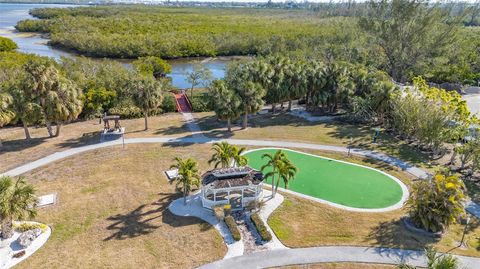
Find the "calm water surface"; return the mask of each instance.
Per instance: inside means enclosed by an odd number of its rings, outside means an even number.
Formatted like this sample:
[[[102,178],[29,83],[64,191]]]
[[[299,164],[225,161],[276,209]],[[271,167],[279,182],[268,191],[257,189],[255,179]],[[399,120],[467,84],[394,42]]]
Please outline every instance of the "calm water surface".
[[[52,57],[58,60],[62,57],[75,57],[75,54],[60,50],[47,45],[48,39],[43,38],[39,35],[22,33],[17,32],[14,27],[18,21],[26,19],[34,19],[29,15],[28,11],[33,8],[52,7],[70,7],[73,5],[45,4],[14,4],[0,3],[0,36],[4,36],[10,38],[16,42],[19,47],[18,51],[26,53],[32,53],[44,56]],[[168,62],[172,65],[172,73],[168,76],[171,77],[173,86],[180,88],[187,88],[191,86],[186,79],[185,73],[191,71],[193,67],[193,60],[189,59],[182,59],[180,60],[172,60]],[[223,78],[225,74],[225,67],[232,60],[226,56],[221,58],[213,58],[201,59],[201,64],[210,70],[214,79]],[[125,64],[126,61],[121,62]]]

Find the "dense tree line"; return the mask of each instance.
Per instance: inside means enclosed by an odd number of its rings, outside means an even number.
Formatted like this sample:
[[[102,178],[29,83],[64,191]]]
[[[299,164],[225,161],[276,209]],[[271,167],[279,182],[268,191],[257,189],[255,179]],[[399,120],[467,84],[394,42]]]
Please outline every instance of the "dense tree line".
[[[351,3],[340,5],[350,10],[357,10],[350,15],[327,14],[310,9],[300,10],[266,9],[176,8],[133,6],[111,6],[35,9],[30,12],[41,20],[26,20],[18,23],[17,30],[49,33],[52,45],[74,50],[84,55],[96,57],[133,58],[152,56],[163,58],[172,58],[196,56],[239,55],[266,55],[289,52],[309,54],[314,58],[326,58],[364,65],[386,71],[398,82],[410,81],[416,76],[420,75],[435,83],[450,82],[476,84],[480,78],[480,31],[471,27],[463,27],[463,20],[471,14],[476,21],[476,5],[459,6],[434,4],[419,0],[383,0],[360,4]]]
[[[228,67],[226,79],[213,82],[210,88],[214,109],[220,119],[227,120],[230,129],[230,121],[244,115],[243,128],[246,128],[248,115],[257,112],[265,102],[271,105],[273,114],[277,111],[277,104],[283,107],[287,103],[287,111],[291,110],[293,100],[300,99],[309,111],[318,111],[325,114],[334,114],[340,111],[346,112],[356,121],[370,121],[374,119],[383,123],[391,94],[396,89],[390,77],[382,71],[371,69],[361,65],[354,65],[343,62],[323,61],[301,57],[275,55],[266,57],[260,57],[250,61],[235,63]]]

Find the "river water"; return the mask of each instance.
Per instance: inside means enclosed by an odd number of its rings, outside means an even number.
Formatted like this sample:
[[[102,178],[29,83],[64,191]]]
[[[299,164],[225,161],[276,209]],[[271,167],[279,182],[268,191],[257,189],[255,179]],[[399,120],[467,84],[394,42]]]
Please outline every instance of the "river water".
[[[72,5],[46,4],[18,4],[0,3],[0,36],[8,37],[15,41],[19,47],[18,51],[26,53],[31,53],[54,58],[58,60],[62,57],[76,57],[75,54],[57,49],[47,45],[48,39],[42,38],[39,34],[20,33],[15,30],[15,26],[18,21],[26,19],[34,19],[29,15],[28,11],[33,8],[52,7],[69,7]],[[194,61],[198,61],[211,71],[213,79],[223,78],[225,73],[225,67],[232,59],[224,56],[217,58],[205,58],[198,60],[186,59],[168,60],[172,67],[172,73],[168,75],[172,80],[172,85],[179,88],[188,88],[191,86],[186,79],[186,73],[192,70]],[[125,61],[120,62],[125,63]]]

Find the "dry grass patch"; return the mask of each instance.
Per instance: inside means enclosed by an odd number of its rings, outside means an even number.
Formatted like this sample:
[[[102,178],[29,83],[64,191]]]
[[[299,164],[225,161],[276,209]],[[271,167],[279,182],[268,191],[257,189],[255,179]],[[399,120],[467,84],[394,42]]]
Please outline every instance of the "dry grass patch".
[[[277,269],[390,269],[397,268],[397,267],[393,265],[379,264],[357,263],[353,263],[346,262],[342,263],[324,263],[308,264],[288,266],[278,267],[274,267]]]
[[[425,165],[429,160],[427,155],[419,151],[414,147],[385,133],[381,133],[377,144],[371,144],[374,131],[370,126],[355,125],[336,122],[328,123],[321,123],[309,122],[303,119],[287,114],[282,114],[274,115],[270,114],[262,115],[257,115],[249,120],[249,127],[246,131],[234,127],[234,132],[230,133],[226,131],[226,124],[218,121],[213,113],[209,112],[203,113],[196,113],[195,117],[198,121],[200,126],[209,137],[224,138],[276,140],[313,143],[329,145],[348,146],[352,138],[354,147],[380,151],[420,165]]]
[[[407,231],[401,223],[400,218],[407,213],[403,210],[399,210],[382,213],[362,213],[346,211],[308,200],[287,195],[283,204],[269,218],[268,223],[282,242],[289,247],[309,247],[327,245],[374,246],[409,249],[423,249],[431,243],[441,251],[447,251],[457,246],[462,236],[464,226],[458,224],[452,226],[444,236],[439,241],[413,234]],[[480,232],[480,223],[478,219],[473,219],[466,237],[467,248],[457,248],[453,252],[459,254],[473,256],[480,256],[480,246],[479,242]]]
[[[202,169],[207,169],[206,157],[210,147],[206,145],[180,147],[146,144],[127,145],[125,149],[118,146],[95,150],[71,157],[28,173],[26,177],[37,189],[40,195],[54,192],[58,194],[59,204],[39,210],[36,220],[49,224],[54,231],[44,247],[24,262],[18,268],[139,268],[191,268],[222,258],[226,252],[226,248],[221,237],[213,227],[196,218],[176,217],[166,208],[173,199],[180,197],[175,191],[174,186],[168,183],[163,171],[171,165],[174,156],[191,157],[201,160],[200,165]]]
[[[62,126],[61,136],[56,138],[49,138],[46,128],[42,127],[38,128],[31,127],[30,130],[32,137],[29,141],[25,140],[23,128],[4,128],[0,129],[0,137],[3,141],[3,145],[0,149],[0,172],[4,172],[11,169],[28,162],[36,160],[53,153],[75,147],[82,146],[99,142],[100,138],[100,131],[103,130],[103,123],[99,124],[98,119],[93,120],[83,121]],[[144,119],[138,119],[122,120],[120,124],[126,128],[126,138],[138,137],[165,136],[184,136],[190,134],[180,113],[171,113],[155,117],[150,117],[149,122],[150,130],[144,132]]]

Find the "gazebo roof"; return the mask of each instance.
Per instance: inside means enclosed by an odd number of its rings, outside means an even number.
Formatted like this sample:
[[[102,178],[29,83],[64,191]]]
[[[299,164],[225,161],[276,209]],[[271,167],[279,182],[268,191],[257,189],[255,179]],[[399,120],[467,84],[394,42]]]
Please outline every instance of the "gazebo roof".
[[[227,168],[216,169],[209,171],[202,175],[202,186],[210,185],[210,187],[217,189],[224,188],[244,186],[253,185],[251,184],[257,185],[261,183],[264,179],[263,173],[259,171],[247,166],[243,167]]]

